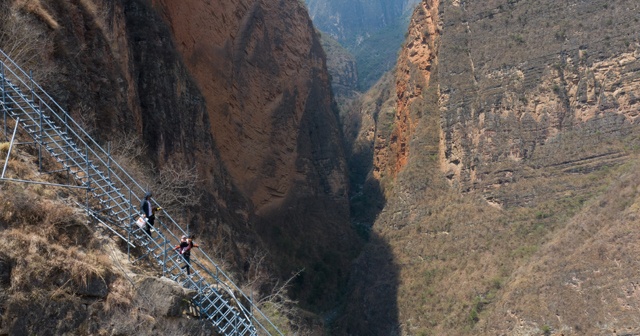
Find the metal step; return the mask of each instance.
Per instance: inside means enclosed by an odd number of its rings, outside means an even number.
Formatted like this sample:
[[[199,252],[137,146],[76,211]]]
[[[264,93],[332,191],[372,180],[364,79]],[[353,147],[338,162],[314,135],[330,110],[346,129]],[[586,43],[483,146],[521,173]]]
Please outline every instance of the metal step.
[[[86,168],[87,164],[91,164],[93,160],[88,160],[86,156],[85,155],[73,156],[71,156],[75,153],[71,153],[71,155],[68,154],[68,155],[65,160],[67,162],[71,165],[80,167],[85,168]]]
[[[74,120],[21,69],[0,49],[0,67],[12,69],[12,76],[23,76],[19,81],[31,83],[27,86],[19,83],[13,83],[3,76],[4,72],[0,71],[0,92],[4,92],[4,100],[0,99],[0,112],[14,119],[20,118],[21,127],[37,143],[44,146],[46,150],[69,174],[78,183],[90,185],[92,201],[87,200],[88,210],[90,216],[104,225],[135,248],[139,247],[147,251],[146,255],[163,267],[166,274],[184,286],[196,289],[199,294],[194,297],[194,304],[199,307],[202,316],[213,323],[219,333],[223,335],[245,335],[258,336],[251,320],[228,303],[231,299],[223,296],[201,275],[195,265],[218,281],[216,264],[216,276],[197,262],[191,265],[192,276],[188,278],[184,269],[185,259],[173,250],[174,245],[168,242],[166,234],[172,234],[168,230],[163,233],[161,220],[150,238],[143,229],[139,229],[133,222],[137,216],[137,204],[130,204],[138,199],[130,200],[122,194],[121,190],[141,190],[140,185],[136,182],[116,163],[119,170],[115,170],[101,161],[100,157],[109,155],[83,130],[78,128]],[[87,149],[96,150],[98,159],[85,153]],[[119,188],[110,180],[114,175],[117,179]],[[173,226],[180,227],[171,217],[167,216]],[[204,252],[200,251],[209,261],[213,262]],[[222,273],[228,282],[228,277]]]
[[[116,216],[121,213],[125,212],[128,214],[129,210],[131,209],[129,204],[128,202],[126,203],[117,203],[115,204],[102,209],[101,211],[105,212],[112,211],[111,216]],[[115,202],[114,200],[110,200],[110,202]],[[118,211],[113,211],[114,209]],[[101,202],[104,200],[100,200]]]
[[[75,144],[71,143],[67,143],[59,144],[59,142],[53,141],[52,141],[48,143],[45,143],[45,147],[48,151],[52,152],[55,150],[59,150],[72,149],[76,151],[78,151],[79,150]],[[58,144],[58,146],[53,147],[48,145],[52,144],[53,143]]]
[[[125,209],[129,208],[130,203],[124,197],[120,192],[120,189],[114,187],[110,187],[111,191],[106,188],[100,188],[101,192],[100,194],[95,194],[94,197],[99,199],[100,204],[106,204],[109,208],[121,207]],[[118,199],[125,200],[119,202]],[[107,204],[112,202],[116,204]],[[99,188],[94,188],[95,191]]]

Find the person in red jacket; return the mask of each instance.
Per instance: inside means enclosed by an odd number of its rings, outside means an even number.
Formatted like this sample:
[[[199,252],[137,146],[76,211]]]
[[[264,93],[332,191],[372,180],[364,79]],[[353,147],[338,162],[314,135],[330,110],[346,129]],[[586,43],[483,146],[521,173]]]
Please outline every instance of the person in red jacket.
[[[190,254],[191,249],[199,246],[193,242],[192,236],[183,235],[181,238],[181,243],[173,249],[176,250],[182,255],[185,260],[186,264],[181,268],[186,269],[188,275],[190,275]]]

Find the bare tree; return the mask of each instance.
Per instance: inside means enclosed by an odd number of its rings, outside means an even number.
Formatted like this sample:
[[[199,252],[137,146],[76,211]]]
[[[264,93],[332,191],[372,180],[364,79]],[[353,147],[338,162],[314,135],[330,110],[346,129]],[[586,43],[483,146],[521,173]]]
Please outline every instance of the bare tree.
[[[24,69],[32,69],[34,79],[41,81],[45,80],[54,70],[52,65],[43,66],[45,58],[43,57],[46,51],[52,50],[52,43],[51,39],[47,37],[47,32],[38,28],[37,22],[33,16],[29,11],[23,11],[20,6],[13,6],[7,1],[0,3],[0,48],[10,57]]]
[[[182,209],[198,205],[202,194],[199,187],[201,181],[198,176],[195,166],[190,167],[178,161],[173,161],[163,166],[158,173],[156,179],[153,184],[153,193],[158,202],[165,207],[175,209],[182,208]]]

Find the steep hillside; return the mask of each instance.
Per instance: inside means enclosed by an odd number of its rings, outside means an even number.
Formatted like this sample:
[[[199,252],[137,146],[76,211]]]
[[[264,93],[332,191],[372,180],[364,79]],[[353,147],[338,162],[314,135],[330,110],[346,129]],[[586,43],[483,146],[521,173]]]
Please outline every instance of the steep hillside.
[[[111,141],[114,151],[127,151],[142,160],[133,162],[149,177],[139,176],[152,190],[165,188],[164,172],[191,172],[192,184],[177,185],[180,197],[190,196],[194,189],[199,197],[189,202],[174,202],[171,213],[210,247],[209,252],[227,265],[229,272],[252,289],[257,298],[271,294],[273,287],[290,279],[288,293],[303,306],[318,310],[333,306],[347,278],[349,261],[359,250],[359,239],[349,224],[347,169],[341,135],[322,48],[303,5],[299,1],[275,2],[270,1],[176,2],[164,1],[35,0],[4,2],[0,4],[7,19],[0,22],[20,34],[1,37],[25,66],[35,68],[35,78],[105,147]]]
[[[632,1],[596,2],[509,1],[453,2],[423,1],[413,17],[392,86],[375,92],[394,92],[383,106],[393,106],[391,118],[381,118],[381,108],[374,126],[364,124],[347,135],[359,134],[354,143],[374,151],[368,185],[379,184],[384,204],[372,228],[372,238],[356,264],[345,309],[349,317],[335,321],[335,334],[486,335],[580,335],[638,333],[635,311],[640,304],[634,292],[637,245],[632,238],[636,220],[638,145],[638,93],[640,42],[635,34],[638,4]],[[366,103],[359,110],[367,112]]]
[[[356,60],[352,54],[342,46],[333,38],[327,34],[321,34],[321,41],[323,49],[327,56],[327,66],[331,79],[332,87],[338,106],[342,106],[346,104],[358,94],[358,76]]]
[[[0,333],[7,335],[158,335],[160,330],[165,334],[213,335],[214,326],[194,318],[194,310],[189,308],[189,300],[194,293],[159,275],[157,269],[150,268],[144,261],[132,264],[122,241],[113,239],[112,232],[89,222],[83,211],[76,206],[75,202],[84,202],[85,191],[49,185],[2,182],[0,195],[0,243],[3,247],[0,258]],[[44,174],[39,172],[37,150],[30,146],[22,144],[13,146],[4,177],[47,183],[66,183],[66,174]],[[1,142],[0,153],[4,162],[8,149],[8,143]],[[53,160],[44,160],[42,168],[49,169],[55,167]],[[130,258],[136,258],[140,255],[134,250]],[[18,142],[26,142],[27,138],[18,137]]]

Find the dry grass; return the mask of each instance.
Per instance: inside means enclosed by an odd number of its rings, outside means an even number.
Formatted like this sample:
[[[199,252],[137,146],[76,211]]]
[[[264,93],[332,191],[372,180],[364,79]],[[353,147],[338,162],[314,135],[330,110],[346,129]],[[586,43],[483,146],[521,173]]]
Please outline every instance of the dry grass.
[[[30,278],[38,278],[38,274],[32,272],[51,275],[64,269],[73,281],[85,285],[90,277],[105,277],[110,261],[107,256],[82,248],[89,244],[93,237],[84,223],[85,219],[78,210],[58,200],[57,192],[61,188],[34,184],[4,182],[1,186],[0,201],[0,219],[5,230],[0,232],[0,239],[16,260],[24,260],[25,267],[24,279],[27,286]],[[43,177],[50,178],[50,176],[37,174],[33,158],[15,147],[14,152],[8,166],[8,176],[28,180],[36,180]],[[19,271],[15,275],[20,276]]]
[[[99,11],[97,5],[91,0],[80,0],[80,3],[84,9],[88,12],[93,16],[96,17]]]
[[[28,179],[33,177],[33,171],[25,160],[21,158],[16,156],[14,151],[11,155],[7,164],[7,170],[5,173],[5,177],[12,178]],[[4,159],[2,162],[4,168]]]
[[[68,276],[71,284],[86,285],[90,278],[104,278],[111,260],[106,256],[78,246],[85,246],[93,239],[90,232],[83,223],[84,219],[76,209],[55,200],[56,194],[51,192],[44,185],[6,183],[2,185],[3,192],[0,196],[1,219],[6,230],[0,232],[0,240],[11,251],[10,256],[19,261],[23,261],[25,266],[22,272],[18,271],[13,273],[18,278],[16,283],[25,288],[32,286],[32,280],[45,283],[48,276],[53,278],[63,270]],[[22,169],[28,169],[28,163],[23,163]]]
[[[113,159],[139,183],[153,192],[153,198],[163,207],[164,211],[172,214],[173,218],[179,221],[186,221],[185,214],[185,209],[198,205],[202,194],[201,188],[202,182],[194,166],[189,167],[180,160],[167,160],[162,167],[153,167],[145,156],[147,155],[147,148],[142,142],[138,135],[131,133],[124,133],[117,136],[111,146]],[[144,195],[136,195],[141,197]]]
[[[637,200],[636,183],[617,182],[619,177],[637,170],[629,164],[612,168],[603,167],[590,172],[569,174],[545,168],[522,168],[516,181],[491,191],[491,195],[502,200],[509,200],[502,209],[492,207],[484,200],[485,194],[481,192],[460,193],[430,171],[435,168],[426,161],[408,167],[398,178],[413,182],[409,184],[399,183],[392,192],[394,198],[389,200],[374,227],[374,236],[383,237],[381,243],[363,256],[359,263],[367,271],[381,275],[357,286],[371,288],[366,313],[374,317],[394,310],[379,295],[397,296],[397,317],[404,335],[493,335],[502,333],[503,329],[488,330],[497,320],[504,319],[505,307],[511,307],[530,316],[546,316],[548,321],[532,319],[533,330],[542,331],[544,325],[560,330],[551,311],[544,310],[558,304],[550,294],[547,302],[532,300],[534,296],[563,282],[562,272],[567,266],[585,263],[577,256],[557,262],[557,253],[549,252],[548,247],[554,244],[586,249],[596,246],[594,256],[620,254],[608,243],[616,241],[616,233],[607,234],[610,239],[594,245],[587,244],[576,229],[582,227],[573,223],[600,201],[603,205],[599,215],[586,215],[592,220],[588,231],[597,232],[597,226],[614,222],[616,217],[624,216]],[[366,319],[365,315],[357,312],[348,312],[352,319]],[[615,232],[634,232],[633,225],[626,225]],[[566,305],[565,311],[582,311],[575,306]],[[562,243],[553,243],[559,235],[565,238]],[[628,264],[635,264],[634,258],[627,258]],[[545,255],[545,262],[535,262]],[[520,296],[512,293],[521,293],[525,287],[526,291]],[[633,279],[628,273],[623,279]],[[542,279],[553,279],[541,284]]]
[[[122,323],[129,316],[136,292],[131,283],[123,277],[126,269],[116,270],[113,264],[126,257],[114,250],[114,257],[103,250],[114,242],[103,241],[87,226],[85,214],[61,201],[59,192],[74,199],[74,191],[62,188],[32,184],[3,182],[0,186],[0,244],[4,246],[3,258],[11,261],[11,287],[6,293],[14,313],[22,314],[33,309],[45,311],[55,306],[46,302],[56,302],[65,308],[81,306],[91,301],[92,294],[102,299],[94,304],[94,311],[108,321],[108,316],[121,316]],[[24,146],[14,147],[14,155],[8,167],[9,176],[34,180],[48,180],[54,177],[37,173],[37,159],[23,151]],[[136,323],[131,321],[131,329],[135,330]],[[25,322],[31,320],[38,317],[25,318]]]
[[[28,4],[21,1],[21,5],[12,6],[9,1],[0,2],[0,48],[19,65],[25,69],[33,69],[33,78],[40,82],[46,79],[55,70],[55,66],[46,60],[47,53],[52,50],[52,41],[49,37],[49,32],[36,24],[34,16],[29,14],[27,10],[20,10]],[[37,9],[37,6],[32,5],[34,11],[41,13],[42,15],[48,15],[46,11]],[[45,16],[45,20],[51,19],[49,14],[49,18]],[[58,25],[53,20],[52,24]]]
[[[134,300],[132,294],[134,291],[132,284],[128,281],[122,278],[119,278],[110,284],[109,293],[105,301],[105,305],[104,307],[105,311],[112,313],[117,312],[123,313],[130,309],[131,309]]]
[[[4,142],[0,143],[0,153],[2,153],[6,154],[8,151],[10,147],[10,142]]]
[[[638,173],[638,159],[634,158],[626,165],[612,171],[612,176],[605,180],[607,187],[600,195],[587,201],[581,211],[567,221],[565,226],[554,231],[533,255],[530,261],[513,273],[497,303],[514,311],[525,312],[519,316],[527,324],[541,328],[546,325],[553,330],[576,334],[602,334],[607,328],[602,328],[605,323],[612,329],[621,329],[638,325],[637,317],[629,312],[638,309],[637,300],[633,299],[635,289],[627,285],[637,278],[636,270],[640,262],[637,256],[640,249],[636,234],[639,221],[637,213],[640,196]],[[480,323],[489,333],[504,327],[510,322],[494,310]],[[583,309],[586,303],[591,309]],[[593,306],[590,302],[599,302]]]
[[[86,286],[92,278],[103,278],[107,275],[109,267],[108,261],[98,254],[81,250],[74,246],[66,246],[60,245],[34,233],[29,233],[19,229],[10,229],[0,234],[0,240],[9,251],[8,255],[18,261],[12,273],[12,285],[14,290],[29,291],[35,288],[41,289],[45,288],[56,289],[52,286],[64,287],[69,290],[78,286]],[[51,281],[56,278],[60,281]]]

